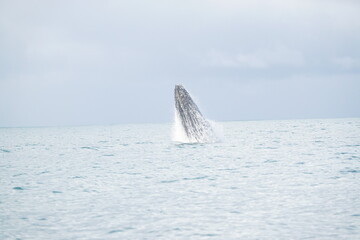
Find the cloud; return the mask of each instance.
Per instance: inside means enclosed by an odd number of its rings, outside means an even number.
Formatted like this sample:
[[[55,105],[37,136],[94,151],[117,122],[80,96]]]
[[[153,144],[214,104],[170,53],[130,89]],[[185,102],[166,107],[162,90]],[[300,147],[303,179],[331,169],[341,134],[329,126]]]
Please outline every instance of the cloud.
[[[283,92],[289,92],[300,101],[306,96],[308,90],[297,88],[298,95],[290,87],[295,82],[300,86],[305,78],[320,79],[323,84],[340,79],[348,83],[336,97],[347,99],[346,88],[353,89],[358,87],[353,79],[359,79],[360,39],[360,1],[293,0],[245,1],[229,0],[170,1],[160,0],[119,1],[115,0],[99,1],[59,1],[33,0],[25,1],[13,0],[0,2],[0,126],[63,124],[170,121],[172,108],[172,88],[175,83],[183,83],[191,92],[220,94],[218,103],[221,107],[225,100],[233,97],[233,102],[244,102],[251,101],[249,94],[257,91],[258,87],[247,88],[247,84],[267,82]],[[318,92],[324,102],[319,102],[313,94],[309,101],[317,105],[320,112],[317,116],[326,115],[330,111],[322,107],[327,100],[332,98],[328,92],[312,89],[314,93]],[[272,116],[286,116],[287,112],[280,107],[282,99],[273,96],[265,101],[274,108]],[[222,119],[233,119],[252,118],[243,114],[246,110],[230,111]],[[252,101],[247,110],[262,109],[261,102]],[[359,111],[341,106],[350,116]],[[266,111],[256,116],[265,119],[270,116]],[[308,116],[305,107],[299,115]],[[355,102],[359,100],[352,94],[351,101]],[[331,113],[343,111],[335,108]],[[274,84],[281,78],[282,84]],[[306,85],[312,87],[309,80]],[[220,88],[227,89],[221,93]]]
[[[227,53],[221,51],[213,50],[208,54],[208,58],[203,62],[209,65],[218,67],[239,68],[265,69],[273,67],[300,67],[305,65],[305,60],[302,52],[294,50],[289,49],[285,47],[279,47],[272,49],[267,50],[259,49],[252,53],[237,53],[233,54]]]
[[[342,57],[337,57],[333,59],[332,60],[334,64],[338,66],[344,70],[352,70],[359,69],[360,67],[360,59],[358,58],[354,58],[349,56],[346,56]]]

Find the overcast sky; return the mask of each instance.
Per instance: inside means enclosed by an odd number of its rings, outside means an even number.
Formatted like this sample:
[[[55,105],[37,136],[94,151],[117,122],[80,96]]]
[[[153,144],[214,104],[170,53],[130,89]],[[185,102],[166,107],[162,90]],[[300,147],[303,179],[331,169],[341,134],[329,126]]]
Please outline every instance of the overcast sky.
[[[180,83],[191,93],[207,117],[217,121],[231,120],[360,117],[360,1],[342,0],[266,0],[262,1],[250,0],[152,0],[66,1],[0,0],[0,127],[164,122],[172,122],[174,109],[173,90],[175,84]]]

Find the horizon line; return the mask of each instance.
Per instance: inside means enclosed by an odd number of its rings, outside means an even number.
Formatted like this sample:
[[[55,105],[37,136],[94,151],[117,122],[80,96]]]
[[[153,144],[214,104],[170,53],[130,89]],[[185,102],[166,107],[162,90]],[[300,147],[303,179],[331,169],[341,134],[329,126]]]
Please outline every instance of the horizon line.
[[[133,125],[154,124],[172,124],[173,120],[169,122],[132,122],[114,123],[96,124],[98,123],[90,124],[73,124],[45,125],[31,125],[25,126],[27,125],[11,126],[0,126],[0,129],[9,128],[50,128],[71,127],[78,127],[105,126],[126,125]],[[255,121],[253,122],[262,121],[279,121],[300,120],[319,120],[340,119],[359,119],[360,117],[360,116],[356,117],[352,116],[354,117],[326,117],[304,118],[283,118],[271,119],[273,118],[263,119],[257,118],[251,119],[243,119],[221,120],[215,120],[207,118],[207,120],[218,122],[248,122]]]

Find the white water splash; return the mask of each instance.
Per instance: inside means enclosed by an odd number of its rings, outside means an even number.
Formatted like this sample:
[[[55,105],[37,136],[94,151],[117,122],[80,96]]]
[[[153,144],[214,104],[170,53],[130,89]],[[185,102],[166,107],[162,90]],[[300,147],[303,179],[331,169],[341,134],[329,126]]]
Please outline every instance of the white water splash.
[[[175,108],[174,117],[174,121],[172,129],[172,140],[177,142],[188,143],[190,142],[189,138],[188,138],[184,129],[181,123],[181,120]]]
[[[208,129],[207,134],[202,137],[201,141],[199,141],[195,139],[190,139],[187,135],[183,126],[182,125],[179,115],[175,109],[174,117],[174,121],[172,129],[172,140],[176,142],[185,143],[209,143],[220,142],[224,140],[223,132],[223,128],[222,125],[214,121],[206,119],[206,120],[209,124],[211,129]]]

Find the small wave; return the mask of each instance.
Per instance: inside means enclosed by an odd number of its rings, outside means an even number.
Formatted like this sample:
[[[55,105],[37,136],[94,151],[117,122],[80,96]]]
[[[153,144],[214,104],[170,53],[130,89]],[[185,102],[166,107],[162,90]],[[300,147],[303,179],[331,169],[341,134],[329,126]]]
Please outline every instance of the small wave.
[[[81,178],[86,178],[82,176],[74,176],[70,178],[74,179]]]
[[[113,154],[103,154],[102,156],[110,157],[111,156],[116,156]]]
[[[200,177],[187,178],[183,178],[183,180],[196,180],[205,179],[209,177],[207,176],[198,176]]]
[[[141,175],[141,173],[135,172],[124,172],[121,174],[134,175]]]
[[[96,147],[83,146],[85,147],[80,147],[81,149],[85,149],[94,150],[98,151],[98,148]]]
[[[341,155],[350,154],[347,152],[339,152],[335,153],[335,155]]]
[[[204,146],[204,143],[197,143],[199,142],[195,143],[197,142],[191,143],[184,143],[178,142],[174,145],[178,148],[195,148],[199,147]]]
[[[112,230],[108,232],[108,234],[112,234],[122,232],[129,230],[135,229],[132,227],[124,227],[126,228]]]
[[[278,149],[278,147],[255,147],[255,149]]]
[[[346,170],[342,170],[339,172],[345,174],[348,173],[360,173],[360,170],[352,169],[344,169]]]
[[[235,171],[239,169],[236,168],[224,168],[220,169],[217,170],[221,171]]]
[[[37,143],[29,143],[25,144],[25,146],[38,146],[41,144]],[[44,146],[43,144],[42,146]]]
[[[270,160],[265,160],[264,163],[272,163],[279,162],[277,160],[273,160],[269,159]]]
[[[172,183],[180,181],[178,180],[164,180],[159,183]]]
[[[149,141],[147,142],[137,142],[134,144],[142,144],[140,145],[145,144],[153,144],[153,142]]]
[[[206,237],[214,237],[219,236],[219,234],[205,233],[206,234],[197,233],[192,235],[195,235],[193,236]]]
[[[14,174],[13,177],[19,177],[17,176],[28,175],[25,173],[20,173],[18,174]]]

